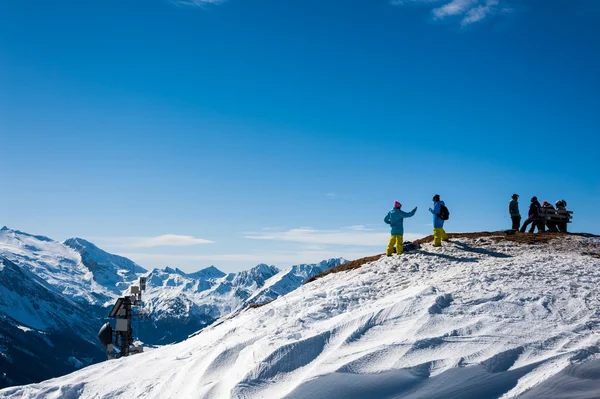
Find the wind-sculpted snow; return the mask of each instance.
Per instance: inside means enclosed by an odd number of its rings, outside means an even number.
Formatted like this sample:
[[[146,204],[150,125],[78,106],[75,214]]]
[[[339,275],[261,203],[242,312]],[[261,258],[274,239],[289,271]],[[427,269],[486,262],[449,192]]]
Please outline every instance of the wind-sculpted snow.
[[[59,398],[68,395],[84,398],[355,398],[379,397],[420,399],[600,398],[600,301],[597,294],[600,281],[600,259],[581,253],[600,250],[600,239],[560,235],[548,244],[526,245],[483,239],[458,239],[438,249],[426,243],[421,250],[400,256],[386,257],[351,271],[332,274],[306,285],[262,307],[251,309],[207,328],[199,334],[181,343],[124,359],[97,364],[63,377],[37,384],[0,390],[0,398]]]

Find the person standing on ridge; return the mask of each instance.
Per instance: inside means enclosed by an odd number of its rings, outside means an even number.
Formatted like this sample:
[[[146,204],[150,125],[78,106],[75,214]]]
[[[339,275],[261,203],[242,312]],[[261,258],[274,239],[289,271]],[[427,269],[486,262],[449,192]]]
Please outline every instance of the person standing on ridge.
[[[429,208],[429,210],[433,215],[434,247],[438,247],[441,246],[441,241],[448,241],[448,237],[444,229],[443,230],[444,221],[448,219],[449,212],[448,212],[444,202],[440,200],[439,194],[436,194],[432,199],[434,203],[433,208]]]
[[[560,232],[565,233],[567,232],[567,224],[569,219],[569,215],[567,210],[566,208],[567,204],[565,200],[560,200],[555,202],[557,214],[563,217],[564,221],[557,223],[557,227]]]
[[[512,197],[511,201],[509,203],[509,212],[511,217],[512,223],[512,230],[514,231],[518,231],[520,227],[521,216],[519,211],[518,202],[519,195],[517,194],[513,194]]]
[[[403,219],[405,218],[412,217],[418,208],[416,207],[410,212],[405,212],[401,210],[402,204],[396,200],[394,203],[394,207],[385,217],[383,221],[391,226],[391,237],[386,252],[386,256],[391,256],[395,245],[396,247],[396,251],[399,255],[402,254],[404,249],[403,244],[403,235],[404,231],[403,226]]]
[[[541,206],[538,201],[536,196],[531,197],[531,203],[529,209],[528,218],[521,227],[520,232],[524,233],[528,225],[531,224],[531,228],[529,229],[529,233],[533,233],[536,226],[538,227],[538,232],[542,232],[545,231],[541,229],[542,224],[540,220],[540,210]]]

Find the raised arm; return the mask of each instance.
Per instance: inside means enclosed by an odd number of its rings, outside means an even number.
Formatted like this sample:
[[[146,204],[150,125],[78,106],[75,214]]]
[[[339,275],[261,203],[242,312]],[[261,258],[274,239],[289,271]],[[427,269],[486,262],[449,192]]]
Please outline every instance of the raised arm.
[[[411,217],[416,213],[417,207],[415,207],[412,211],[408,212],[403,212],[402,210],[402,216],[403,218],[407,218]]]
[[[438,202],[436,202],[433,208],[429,208],[430,212],[434,215],[435,215],[439,214],[440,208],[440,203]]]

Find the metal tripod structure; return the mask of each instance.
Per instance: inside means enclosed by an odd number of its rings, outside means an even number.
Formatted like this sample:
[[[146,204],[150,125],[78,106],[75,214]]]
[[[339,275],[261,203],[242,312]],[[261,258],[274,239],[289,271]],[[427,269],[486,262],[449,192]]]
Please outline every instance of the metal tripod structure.
[[[132,312],[133,306],[142,306],[142,293],[146,288],[147,277],[140,277],[137,285],[132,285],[129,289],[130,295],[118,298],[107,317],[115,319],[115,326],[114,330],[109,322],[105,323],[99,331],[98,337],[104,346],[106,347],[108,360],[129,355],[143,352],[143,347],[134,345],[133,332],[131,325],[132,317],[138,316]],[[115,352],[116,347],[119,351]]]

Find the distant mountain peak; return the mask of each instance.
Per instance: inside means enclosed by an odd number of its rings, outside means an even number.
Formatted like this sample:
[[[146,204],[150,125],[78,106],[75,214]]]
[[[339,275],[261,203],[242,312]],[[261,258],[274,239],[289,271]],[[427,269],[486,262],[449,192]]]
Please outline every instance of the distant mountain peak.
[[[120,294],[128,285],[130,281],[134,280],[141,274],[148,271],[129,259],[118,255],[111,254],[101,249],[94,244],[84,239],[75,237],[63,241],[64,245],[71,248],[80,254],[82,263],[88,270],[92,272],[95,281],[115,294]]]
[[[176,270],[168,266],[166,266],[162,271],[166,273],[173,274],[178,274],[177,271],[178,269]]]
[[[171,267],[167,266],[162,269],[155,269],[151,272],[161,272],[169,274],[175,274],[194,279],[198,279],[205,280],[213,278],[221,278],[227,275],[214,266],[210,266],[195,272],[187,273],[177,267],[174,269]]]
[[[252,272],[258,272],[263,273],[265,272],[270,273],[274,271],[278,272],[279,270],[278,268],[272,265],[268,265],[263,263],[259,264],[251,269],[249,270]]]
[[[85,246],[91,246],[96,247],[94,244],[82,238],[77,237],[73,237],[64,241],[63,244],[67,245],[68,246],[76,245]]]
[[[17,230],[15,230],[11,229],[6,226],[3,226],[0,230],[0,232],[7,232],[12,233],[16,235],[19,235],[36,239],[40,241],[49,242],[55,242],[55,241],[45,236],[38,235],[34,235]]]
[[[188,276],[189,276],[196,279],[204,279],[202,280],[221,278],[226,276],[226,273],[223,272],[214,266],[213,267],[212,265],[208,267],[200,270],[196,272],[188,274]]]

